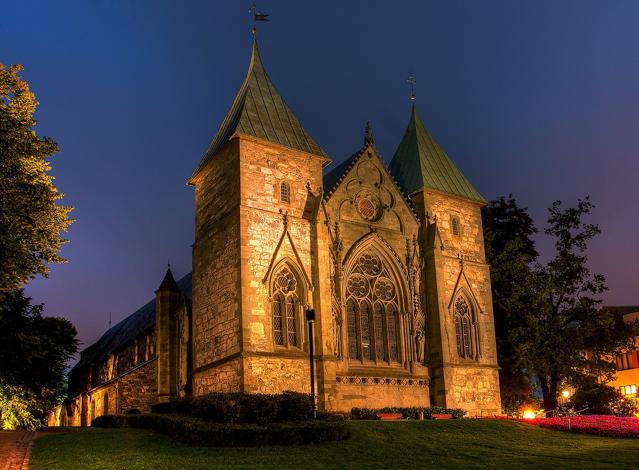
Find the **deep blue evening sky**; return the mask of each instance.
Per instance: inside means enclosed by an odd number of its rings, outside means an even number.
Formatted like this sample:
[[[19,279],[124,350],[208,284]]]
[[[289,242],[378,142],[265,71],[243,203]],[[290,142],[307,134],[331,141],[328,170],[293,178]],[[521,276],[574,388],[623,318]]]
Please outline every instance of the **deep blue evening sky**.
[[[257,7],[270,14],[270,22],[258,25],[262,59],[274,83],[307,129],[337,163],[361,147],[365,120],[371,120],[379,148],[388,162],[407,125],[410,107],[406,78],[411,71],[417,76],[417,106],[427,127],[480,192],[489,199],[512,192],[543,228],[547,208],[555,198],[571,203],[588,194],[597,205],[593,218],[604,231],[590,251],[592,269],[606,274],[610,290],[604,298],[608,304],[639,304],[638,190],[639,160],[639,1],[534,1],[394,2],[262,2]],[[223,118],[246,72],[251,44],[249,2],[175,1],[3,2],[0,23],[0,63],[25,65],[24,75],[40,101],[38,134],[52,136],[62,148],[52,161],[56,182],[77,220],[69,232],[70,243],[63,250],[70,264],[55,266],[49,279],[33,281],[26,291],[37,301],[46,303],[46,313],[66,316],[74,322],[85,345],[97,339],[107,326],[108,311],[115,323],[152,298],[170,258],[176,277],[189,273],[193,238],[193,190],[185,183]],[[547,256],[551,245],[540,243]]]

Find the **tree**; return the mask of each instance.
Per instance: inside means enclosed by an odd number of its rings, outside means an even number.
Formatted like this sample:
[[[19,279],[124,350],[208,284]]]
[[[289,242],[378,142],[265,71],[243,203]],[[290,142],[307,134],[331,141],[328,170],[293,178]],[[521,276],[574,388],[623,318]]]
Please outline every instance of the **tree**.
[[[589,199],[579,200],[575,207],[563,208],[559,201],[554,202],[549,211],[548,226],[543,233],[555,239],[555,255],[547,264],[540,264],[533,237],[537,231],[526,209],[519,208],[512,196],[491,202],[483,212],[487,259],[491,266],[491,273],[500,377],[504,407],[509,411],[516,411],[517,406],[528,401],[533,390],[533,378],[539,383],[543,396],[543,407],[547,410],[557,409],[558,386],[565,382],[577,385],[585,380],[596,380],[610,378],[614,372],[614,365],[608,357],[629,344],[636,328],[624,323],[622,317],[599,307],[599,297],[606,289],[604,276],[590,272],[587,265],[587,245],[600,231],[597,225],[585,223],[581,220],[592,212],[593,206]]]
[[[619,390],[591,378],[587,378],[580,383],[570,400],[569,404],[575,411],[583,411],[584,414],[597,415],[633,416],[637,410],[637,405],[633,399],[629,399],[623,396]]]
[[[4,426],[19,424],[25,427],[31,427],[34,422],[41,423],[46,416],[46,411],[59,403],[65,392],[65,371],[68,362],[78,349],[77,333],[73,325],[65,318],[42,317],[43,305],[31,305],[31,299],[24,296],[23,290],[15,290],[6,295],[0,303],[0,418]]]
[[[543,407],[547,410],[555,410],[558,405],[558,387],[563,382],[575,383],[587,377],[595,378],[612,374],[614,365],[607,358],[627,345],[635,332],[633,327],[624,323],[621,318],[606,310],[598,307],[600,303],[599,297],[606,289],[604,275],[591,273],[588,267],[587,244],[601,231],[597,225],[583,222],[584,217],[590,215],[594,206],[587,197],[573,207],[563,208],[560,201],[555,201],[549,209],[548,227],[543,232],[555,239],[555,255],[545,266],[537,262],[523,287],[526,292],[527,303],[518,316],[517,323],[510,333],[510,341],[515,347],[516,362],[519,368],[527,370],[538,379],[543,395]]]
[[[62,244],[66,242],[60,235],[72,222],[68,217],[71,208],[56,204],[64,196],[58,192],[49,173],[51,167],[47,159],[59,149],[51,138],[41,138],[34,131],[36,122],[33,116],[38,104],[28,85],[20,76],[22,66],[16,65],[6,68],[0,63],[0,189],[0,280],[0,299],[9,292],[25,284],[36,275],[48,275],[50,263],[60,263],[66,261],[58,255]]]
[[[536,400],[534,393],[535,388],[530,378],[518,364],[515,348],[510,333],[515,328],[519,326],[521,312],[525,311],[530,301],[528,297],[529,291],[526,287],[531,284],[531,266],[538,256],[533,236],[538,232],[526,208],[520,208],[513,196],[509,195],[490,202],[482,211],[486,253],[487,260],[490,266],[497,348],[500,368],[500,389],[503,409],[508,413],[516,413],[524,406]]]

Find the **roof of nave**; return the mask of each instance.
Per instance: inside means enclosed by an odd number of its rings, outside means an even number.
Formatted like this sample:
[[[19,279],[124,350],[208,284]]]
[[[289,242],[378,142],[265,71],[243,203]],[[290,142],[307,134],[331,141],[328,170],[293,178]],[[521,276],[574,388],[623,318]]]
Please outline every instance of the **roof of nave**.
[[[150,328],[155,324],[156,302],[155,298],[106,331],[99,340],[82,351],[79,361],[72,370],[76,370],[97,362],[101,361],[107,358],[109,354],[117,350],[141,333]],[[189,298],[191,297],[192,284],[192,274],[190,273],[177,281],[177,286],[184,295]]]
[[[246,77],[237,94],[220,127],[192,176],[195,177],[206,164],[219,152],[226,142],[237,133],[248,135],[280,145],[324,157],[328,156],[304,128],[272,83],[262,64],[256,40],[254,38],[250,63]]]
[[[459,196],[482,203],[486,203],[486,201],[467,179],[425,127],[417,112],[415,104],[413,104],[409,124],[403,137],[389,166],[390,171],[406,194],[410,195],[422,188],[428,188]]]

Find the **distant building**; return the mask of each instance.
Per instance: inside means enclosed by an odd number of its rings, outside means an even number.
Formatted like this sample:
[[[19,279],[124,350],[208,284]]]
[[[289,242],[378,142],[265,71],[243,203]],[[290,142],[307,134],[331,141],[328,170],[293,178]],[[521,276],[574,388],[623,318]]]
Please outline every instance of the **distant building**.
[[[634,348],[623,352],[614,358],[616,369],[616,373],[614,379],[607,385],[617,388],[625,397],[638,399],[637,388],[639,385],[639,336],[634,340]],[[608,307],[608,309],[623,314],[624,321],[628,323],[633,323],[639,319],[639,306],[629,306],[627,307]]]
[[[493,415],[501,412],[489,268],[486,264],[480,210],[486,203],[426,129],[413,105],[406,131],[388,168],[378,153],[370,127],[366,131],[363,146],[341,164],[324,174],[331,160],[307,132],[267,76],[254,41],[248,73],[232,105],[189,183],[195,187],[195,236],[192,274],[176,283],[169,270],[153,301],[107,332],[98,342],[85,350],[70,375],[70,400],[51,414],[51,423],[87,424],[94,416],[136,409],[147,412],[151,404],[174,396],[222,391],[277,393],[287,390],[310,392],[306,308],[316,310],[315,341],[318,405],[325,410],[348,411],[353,407],[415,406],[437,405],[464,408],[471,415]]]

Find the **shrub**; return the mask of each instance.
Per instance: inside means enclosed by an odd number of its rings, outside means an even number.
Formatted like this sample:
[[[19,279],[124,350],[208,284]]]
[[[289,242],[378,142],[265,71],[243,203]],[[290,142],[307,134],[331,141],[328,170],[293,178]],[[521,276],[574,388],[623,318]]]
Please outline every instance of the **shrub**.
[[[547,418],[537,418],[529,420],[523,419],[520,421],[542,427],[556,430],[613,437],[626,437],[639,438],[639,421],[635,418],[610,416],[610,415],[589,415],[585,416],[578,416]]]
[[[583,414],[592,415],[608,415],[631,416],[636,412],[636,405],[632,402],[626,399],[617,389],[605,384],[599,383],[593,380],[589,380],[579,385],[577,389],[571,398],[570,405],[576,410],[585,410]]]
[[[316,418],[317,420],[328,421],[343,421],[347,418],[342,414],[334,413],[323,411],[317,411],[316,414]]]
[[[160,414],[167,413],[175,413],[188,415],[192,413],[192,405],[193,399],[189,397],[183,397],[181,398],[175,398],[168,402],[162,402],[154,404],[151,408],[151,412]]]
[[[256,424],[239,424],[217,423],[202,420],[191,417],[166,414],[112,416],[96,418],[122,418],[122,420],[100,420],[115,426],[101,426],[106,427],[130,426],[136,428],[149,429],[166,435],[177,441],[192,445],[222,447],[235,447],[302,444],[342,440],[348,438],[350,434],[344,423],[335,421],[314,421],[279,423],[264,426]]]
[[[126,427],[128,423],[127,416],[123,415],[105,415],[94,418],[92,421],[91,424],[92,427],[105,428],[113,428]]]
[[[132,408],[134,409],[127,409],[124,413],[124,414],[129,415],[136,415],[141,414],[140,410],[138,409]]]
[[[379,419],[378,414],[383,413],[402,413],[402,418],[418,420],[421,411],[424,415],[424,419],[433,419],[432,415],[437,414],[451,414],[454,419],[460,419],[465,415],[465,411],[461,409],[454,409],[435,406],[431,407],[387,407],[379,409],[353,408],[350,413],[351,419],[358,420],[375,420]]]
[[[161,402],[153,405],[152,404],[151,411],[154,413],[160,413],[158,414],[167,413],[172,413],[173,411],[173,406],[171,402]]]
[[[365,408],[352,408],[350,415],[351,419],[356,420],[379,420],[379,417],[377,415],[377,410]]]
[[[313,415],[313,402],[310,395],[293,392],[289,391],[285,391],[282,395],[279,396],[280,404],[279,420],[284,421],[298,421],[311,419]]]
[[[190,399],[180,399],[154,405],[152,411],[159,414],[172,413],[195,416],[207,421],[223,423],[246,423],[265,424],[274,422],[307,420],[312,418],[312,401],[309,395],[292,392],[285,392],[277,395],[261,394],[233,393],[213,393]]]

